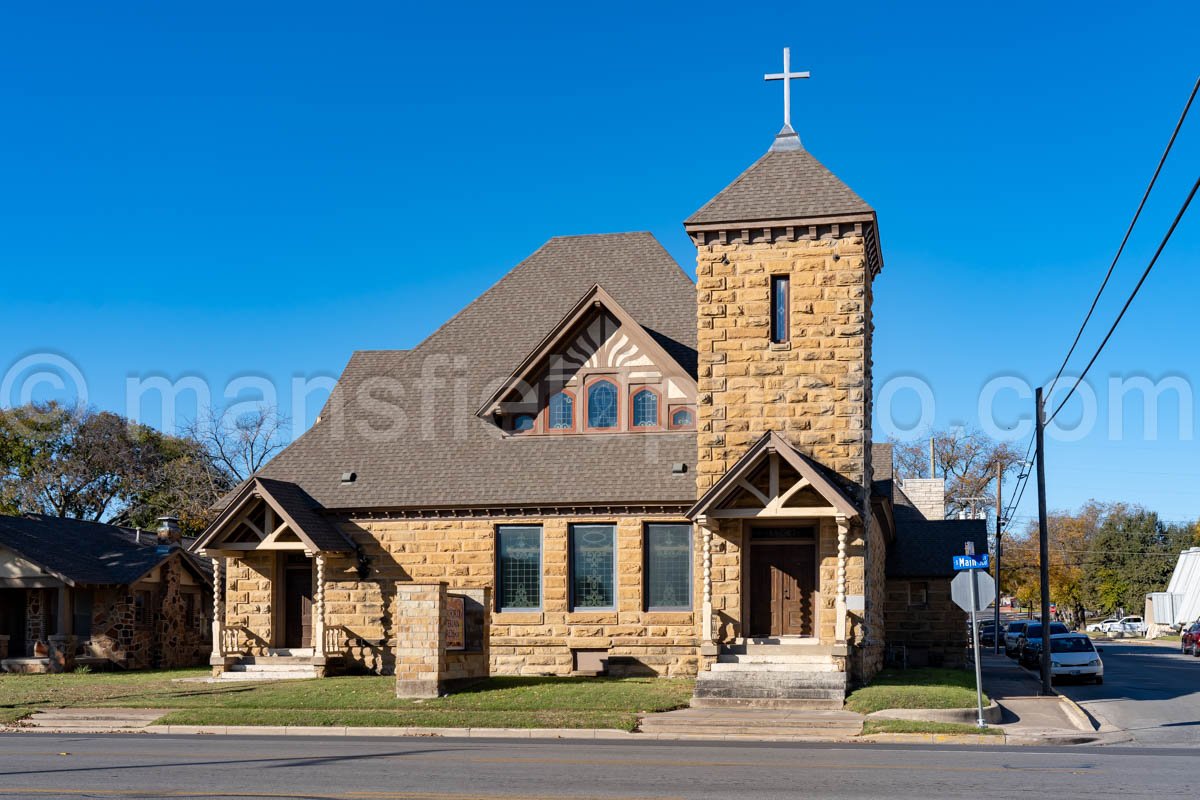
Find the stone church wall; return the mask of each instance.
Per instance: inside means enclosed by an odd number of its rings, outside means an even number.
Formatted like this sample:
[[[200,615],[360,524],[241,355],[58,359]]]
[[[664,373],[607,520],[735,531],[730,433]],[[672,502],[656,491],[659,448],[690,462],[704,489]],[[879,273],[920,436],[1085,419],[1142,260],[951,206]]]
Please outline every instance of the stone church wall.
[[[955,668],[964,666],[968,642],[967,615],[951,599],[950,578],[931,578],[927,579],[887,579],[886,600],[884,611],[888,645],[894,660],[899,660],[902,646],[905,660],[909,667],[928,666]]]
[[[575,650],[604,650],[609,654],[608,674],[691,675],[698,671],[698,616],[696,612],[647,612],[643,606],[643,524],[651,521],[680,522],[678,517],[581,517],[360,520],[342,525],[344,530],[363,549],[367,578],[359,577],[360,562],[351,558],[331,558],[326,567],[326,624],[344,626],[351,641],[350,668],[389,673],[394,669],[395,626],[391,620],[396,581],[445,581],[450,591],[495,586],[495,527],[500,524],[541,525],[543,529],[543,599],[541,611],[491,613],[488,643],[491,674],[568,675],[574,670]],[[568,527],[569,523],[615,523],[617,527],[617,609],[612,611],[571,611],[568,603]],[[693,533],[693,575],[699,574],[700,541]],[[693,610],[700,607],[699,585],[693,585]]]

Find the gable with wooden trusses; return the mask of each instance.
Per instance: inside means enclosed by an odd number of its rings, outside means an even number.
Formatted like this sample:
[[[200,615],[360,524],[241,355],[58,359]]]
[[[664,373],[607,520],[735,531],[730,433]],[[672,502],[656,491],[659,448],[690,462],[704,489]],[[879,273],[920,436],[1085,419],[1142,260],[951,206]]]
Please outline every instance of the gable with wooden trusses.
[[[861,515],[854,501],[817,462],[798,450],[779,434],[772,431],[763,435],[747,452],[687,513],[690,519],[770,519],[830,516],[852,519]]]
[[[598,284],[586,293],[479,410],[480,415],[490,419],[509,435],[636,433],[695,430],[697,389],[695,380],[664,348],[655,337],[632,317]]]
[[[295,484],[264,478],[253,478],[245,483],[219,517],[213,522],[196,543],[194,550],[209,555],[219,554],[230,555],[250,551],[300,551],[309,554],[353,551],[353,544],[332,523],[321,515],[315,502]]]

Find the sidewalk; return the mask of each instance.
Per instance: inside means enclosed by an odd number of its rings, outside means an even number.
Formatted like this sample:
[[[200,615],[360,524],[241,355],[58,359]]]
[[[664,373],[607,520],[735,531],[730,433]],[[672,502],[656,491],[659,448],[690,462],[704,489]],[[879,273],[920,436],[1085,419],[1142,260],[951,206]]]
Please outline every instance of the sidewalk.
[[[1073,701],[1058,695],[1042,695],[1040,680],[1025,670],[1015,661],[1006,656],[984,653],[982,659],[983,685],[988,696],[1002,708],[1002,717],[999,726],[1014,743],[1031,744],[1077,744],[1100,741],[1102,737],[1088,716]]]

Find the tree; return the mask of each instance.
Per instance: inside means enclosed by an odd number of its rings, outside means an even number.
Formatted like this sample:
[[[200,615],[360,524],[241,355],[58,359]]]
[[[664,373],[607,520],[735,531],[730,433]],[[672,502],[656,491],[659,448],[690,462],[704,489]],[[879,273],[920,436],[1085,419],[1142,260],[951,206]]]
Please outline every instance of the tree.
[[[926,438],[910,441],[892,440],[896,470],[899,478],[925,478],[943,476],[946,482],[946,504],[948,514],[952,515],[962,510],[973,511],[994,509],[994,482],[997,477],[997,464],[1002,475],[1011,471],[1020,461],[1020,454],[1007,443],[997,442],[979,431],[960,427],[946,430],[932,430]],[[937,474],[931,474],[929,439],[934,441],[934,468]]]
[[[284,433],[289,421],[270,405],[262,404],[252,411],[234,415],[227,410],[220,412],[212,408],[185,428],[187,435],[202,446],[217,469],[221,471],[230,485],[235,485],[255,474],[269,459],[287,445]]]
[[[1065,618],[1076,625],[1082,623],[1089,609],[1113,612],[1123,608],[1128,612],[1141,611],[1146,593],[1164,590],[1180,551],[1195,543],[1196,526],[1188,524],[1164,525],[1154,513],[1133,505],[1089,501],[1077,512],[1052,512],[1047,518],[1049,557],[1050,597]],[[1031,523],[1024,533],[1010,537],[1005,546],[1001,588],[1022,602],[1036,606],[1040,596],[1038,532],[1036,523]]]
[[[218,496],[211,485],[204,491],[212,470],[206,451],[189,440],[171,437],[145,425],[135,424],[112,412],[64,406],[56,403],[39,403],[0,411],[0,505],[6,513],[36,513],[97,521],[108,521],[152,527],[155,516],[166,514],[187,514],[191,529],[202,528],[208,516],[197,509],[210,505]]]

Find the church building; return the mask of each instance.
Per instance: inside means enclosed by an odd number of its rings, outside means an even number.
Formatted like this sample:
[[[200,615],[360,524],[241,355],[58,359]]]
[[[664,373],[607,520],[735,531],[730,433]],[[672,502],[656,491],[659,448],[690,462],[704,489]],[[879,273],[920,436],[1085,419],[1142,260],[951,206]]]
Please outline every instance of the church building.
[[[940,508],[918,510],[892,478],[891,447],[872,444],[872,301],[883,257],[876,211],[804,148],[788,123],[766,153],[683,223],[697,251],[695,283],[648,232],[552,238],[413,349],[354,352],[316,424],[237,491],[197,545],[217,570],[212,664],[227,679],[362,671],[395,674],[400,695],[433,695],[458,681],[494,674],[697,675],[697,704],[786,704],[839,708],[849,684],[868,680],[885,661],[957,664],[967,641],[964,616],[947,602],[951,557],[969,540],[986,548],[983,522],[941,522]]]

